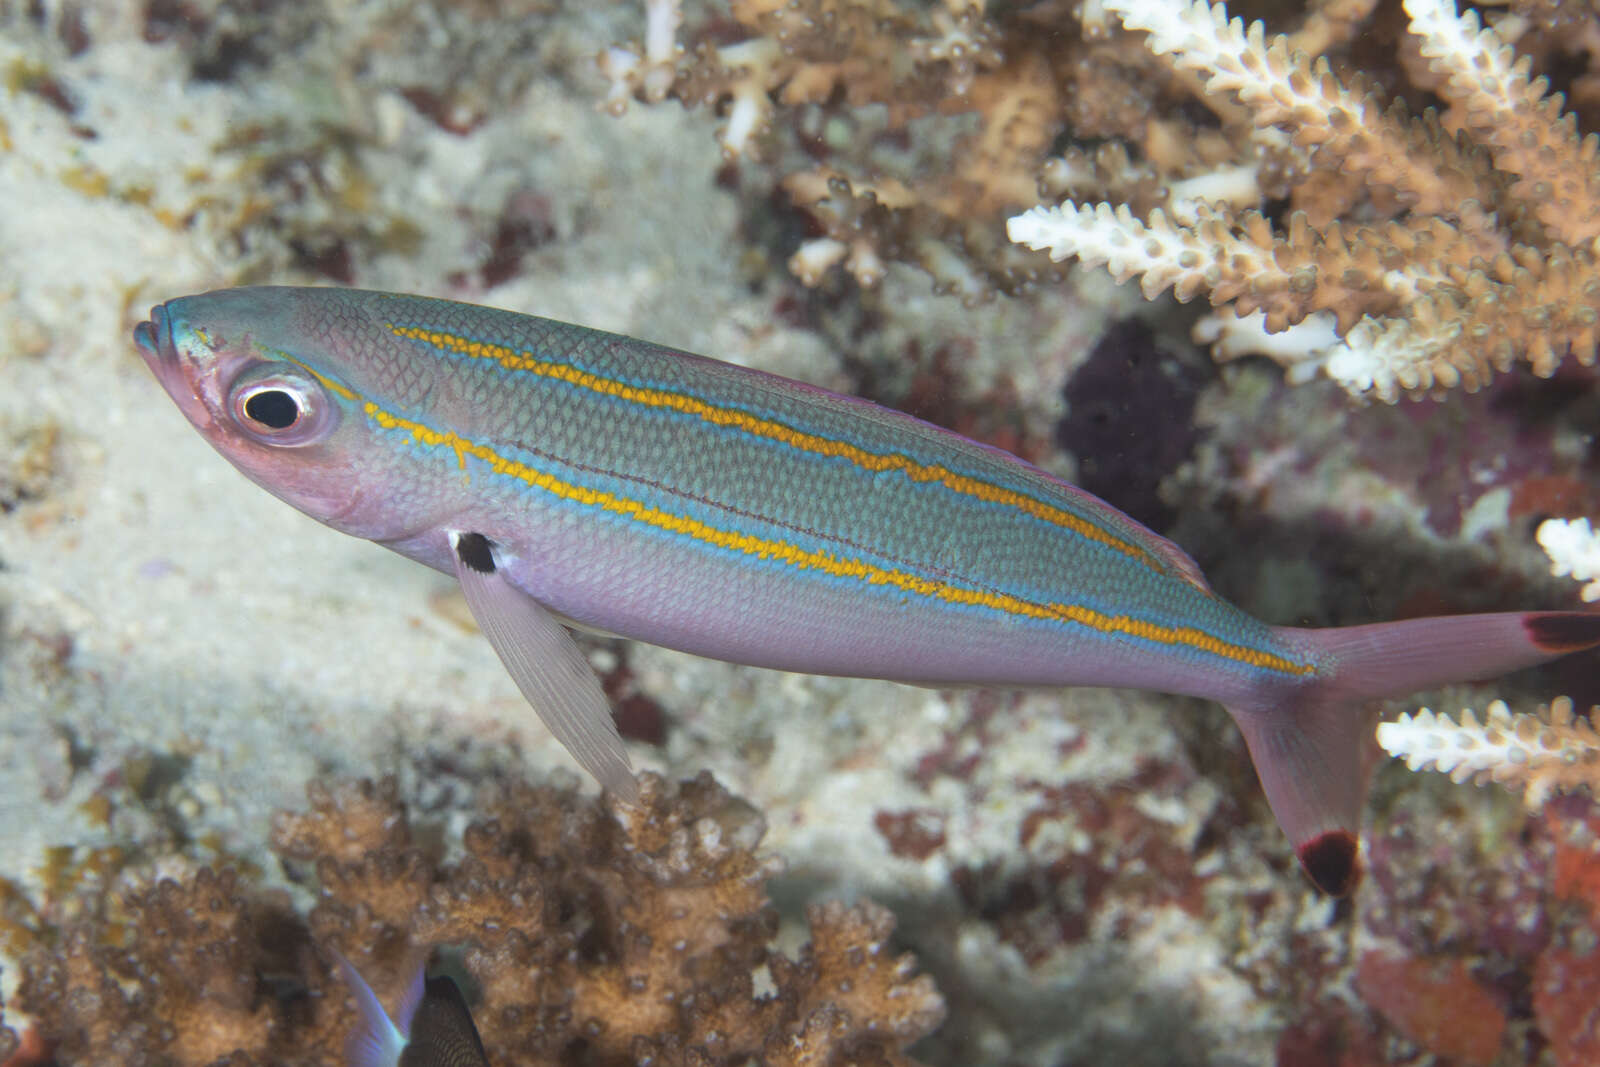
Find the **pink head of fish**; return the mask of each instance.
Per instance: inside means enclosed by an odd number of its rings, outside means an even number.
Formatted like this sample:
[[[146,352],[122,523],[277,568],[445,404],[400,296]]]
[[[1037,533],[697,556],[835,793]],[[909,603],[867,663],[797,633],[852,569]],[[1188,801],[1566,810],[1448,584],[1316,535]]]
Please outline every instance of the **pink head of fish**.
[[[337,328],[308,322],[293,289],[224,290],[173,300],[153,308],[149,320],[138,325],[133,336],[144,360],[179,409],[210,444],[253,482],[292,506],[341,531],[379,541],[402,539],[414,533],[417,518],[394,506],[389,488],[405,480],[401,457],[381,440],[382,431],[363,416],[361,396],[340,379],[348,365],[330,366],[330,354],[350,345]]]

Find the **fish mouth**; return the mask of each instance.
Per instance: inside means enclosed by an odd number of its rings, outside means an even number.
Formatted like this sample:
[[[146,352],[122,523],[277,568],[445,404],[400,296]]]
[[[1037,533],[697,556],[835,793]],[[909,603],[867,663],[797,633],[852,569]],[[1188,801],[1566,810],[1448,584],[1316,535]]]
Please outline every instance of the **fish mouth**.
[[[163,303],[152,307],[149,320],[136,324],[133,333],[133,338],[142,358],[158,381],[188,419],[199,428],[214,422],[201,395],[200,384],[191,366],[183,359],[174,336],[174,317]]]
[[[171,365],[176,363],[175,347],[172,341],[170,316],[164,305],[157,305],[151,309],[149,320],[138,323],[134,329],[133,337],[143,359],[155,375],[165,383]]]

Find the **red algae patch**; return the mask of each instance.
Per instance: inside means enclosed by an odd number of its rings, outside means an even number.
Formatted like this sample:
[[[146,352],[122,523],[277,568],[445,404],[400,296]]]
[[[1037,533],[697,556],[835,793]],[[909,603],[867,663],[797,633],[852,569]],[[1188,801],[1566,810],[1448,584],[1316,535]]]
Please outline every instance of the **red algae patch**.
[[[1542,954],[1534,970],[1533,1007],[1542,1033],[1548,1041],[1558,1067],[1587,1067],[1600,1062],[1600,951],[1577,952],[1553,946]]]
[[[1278,1038],[1275,1056],[1277,1067],[1378,1067],[1387,1063],[1382,1053],[1380,1037],[1372,1022],[1338,1006],[1331,1006],[1325,1014],[1292,1023]]]
[[[874,817],[874,825],[894,855],[919,861],[926,860],[946,844],[945,816],[935,809],[907,809],[900,811],[879,811]]]
[[[1506,1029],[1506,1015],[1497,997],[1475,978],[1462,960],[1434,961],[1390,956],[1380,951],[1369,951],[1361,958],[1356,975],[1356,989],[1368,1005],[1405,1036],[1434,1054],[1471,1065],[1487,1065],[1496,1058]]]

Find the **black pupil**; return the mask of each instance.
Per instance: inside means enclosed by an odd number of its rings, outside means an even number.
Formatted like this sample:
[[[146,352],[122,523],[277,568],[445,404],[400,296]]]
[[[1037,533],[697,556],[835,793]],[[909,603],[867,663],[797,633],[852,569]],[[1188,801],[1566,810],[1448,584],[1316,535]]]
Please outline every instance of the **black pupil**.
[[[291,427],[298,419],[300,412],[295,399],[288,393],[282,390],[263,390],[252,395],[245,401],[244,412],[252,420],[272,429],[279,430]]]

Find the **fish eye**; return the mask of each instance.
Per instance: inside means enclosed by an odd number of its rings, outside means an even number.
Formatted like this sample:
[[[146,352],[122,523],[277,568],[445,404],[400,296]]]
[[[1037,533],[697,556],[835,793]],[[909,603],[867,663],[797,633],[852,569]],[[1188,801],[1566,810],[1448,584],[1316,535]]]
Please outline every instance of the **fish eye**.
[[[302,416],[298,399],[289,391],[273,388],[262,388],[249,393],[243,399],[242,410],[247,418],[271,430],[284,430],[291,427]]]
[[[281,446],[299,446],[321,440],[336,422],[338,409],[321,384],[298,368],[277,364],[263,364],[242,373],[232,386],[229,403],[235,422],[245,433],[263,443]]]

